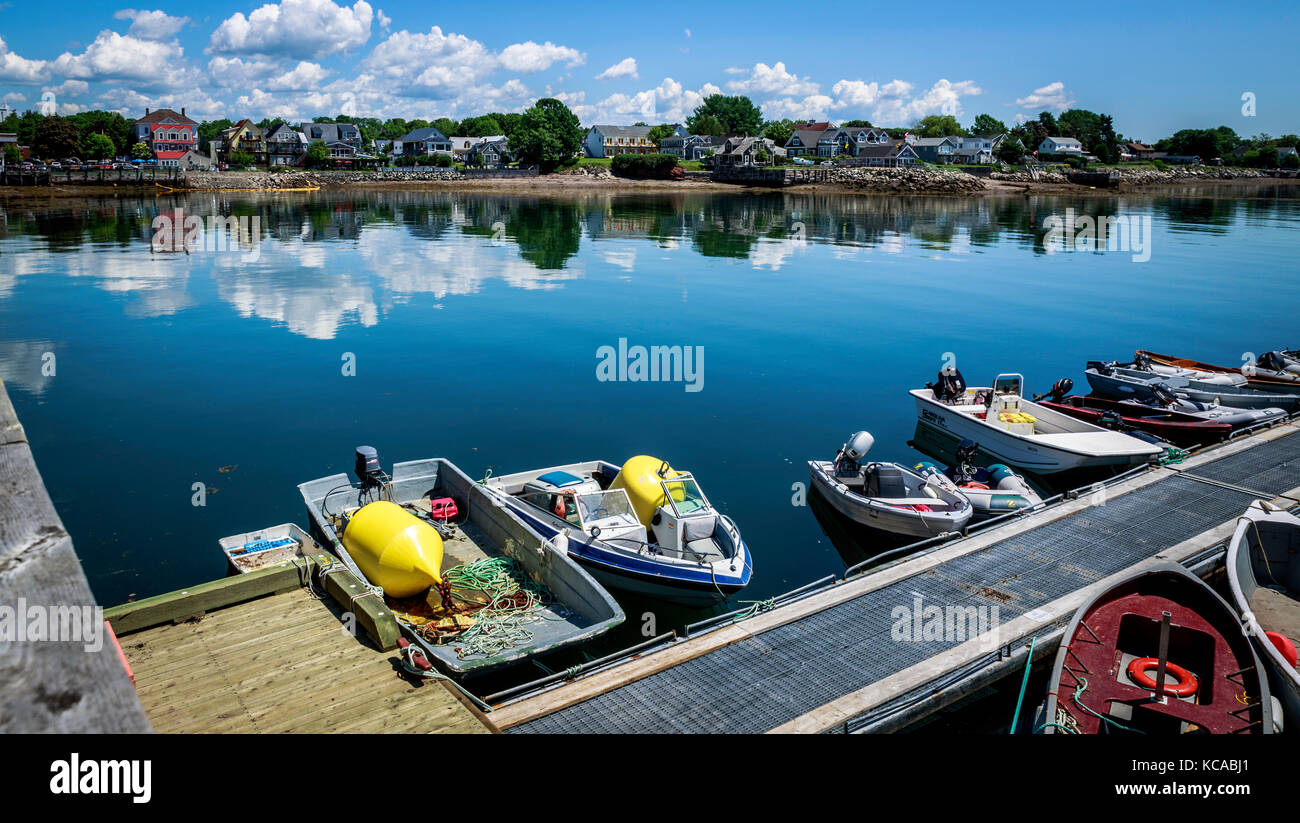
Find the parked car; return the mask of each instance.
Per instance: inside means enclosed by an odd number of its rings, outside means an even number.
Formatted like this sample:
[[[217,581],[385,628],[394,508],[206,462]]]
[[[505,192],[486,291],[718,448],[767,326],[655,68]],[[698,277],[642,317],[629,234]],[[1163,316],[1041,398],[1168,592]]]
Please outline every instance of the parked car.
[[[826,161],[821,161],[820,165],[823,166],[833,166],[835,162],[828,160],[824,160]]]

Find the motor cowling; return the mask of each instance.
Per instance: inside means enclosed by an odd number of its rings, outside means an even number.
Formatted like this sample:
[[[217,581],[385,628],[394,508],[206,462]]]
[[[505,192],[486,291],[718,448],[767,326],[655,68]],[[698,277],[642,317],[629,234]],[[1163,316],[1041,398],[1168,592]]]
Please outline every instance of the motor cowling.
[[[935,383],[930,385],[936,399],[945,403],[949,403],[964,395],[966,391],[967,385],[960,371],[954,367],[946,367],[939,372]]]
[[[1072,379],[1068,378],[1062,378],[1054,383],[1052,387],[1046,394],[1035,396],[1034,401],[1046,399],[1059,403],[1063,401],[1065,397],[1069,395],[1074,386]]]

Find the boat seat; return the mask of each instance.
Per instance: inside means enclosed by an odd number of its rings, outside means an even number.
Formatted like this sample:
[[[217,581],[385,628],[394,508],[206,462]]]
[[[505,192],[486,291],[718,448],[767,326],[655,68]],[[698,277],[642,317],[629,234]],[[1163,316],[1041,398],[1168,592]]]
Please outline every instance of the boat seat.
[[[691,516],[682,519],[683,539],[687,542],[711,538],[716,530],[716,515],[709,514],[698,516]]]
[[[710,537],[688,541],[685,545],[688,550],[696,555],[705,557],[710,561],[725,557],[717,541]]]
[[[907,498],[909,494],[903,473],[899,467],[885,464],[878,464],[870,468],[867,476],[866,497],[901,498]]]

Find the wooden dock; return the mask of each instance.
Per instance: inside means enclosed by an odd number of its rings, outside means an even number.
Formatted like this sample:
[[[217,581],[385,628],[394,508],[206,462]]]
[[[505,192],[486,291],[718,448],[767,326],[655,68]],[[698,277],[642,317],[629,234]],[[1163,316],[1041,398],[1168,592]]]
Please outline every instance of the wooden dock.
[[[489,733],[494,726],[444,681],[415,678],[401,672],[397,652],[381,652],[369,638],[344,631],[343,610],[329,599],[314,599],[305,587],[288,590],[189,618],[182,618],[121,636],[120,643],[134,671],[138,695],[156,732],[164,733]]]
[[[910,725],[1011,673],[1022,671],[1031,646],[1036,661],[1053,654],[1072,612],[1122,574],[1166,560],[1201,567],[1221,554],[1241,512],[1256,498],[1290,506],[1300,503],[1300,424],[1295,419],[1203,451],[1179,465],[1144,469],[1063,501],[924,550],[882,568],[833,581],[753,615],[741,615],[621,663],[497,706],[490,716],[502,731],[539,733],[892,731]],[[997,606],[1002,614],[995,630],[972,638],[938,638],[929,643],[895,639],[896,608],[910,608],[920,597],[931,606]]]
[[[46,640],[0,641],[0,733],[101,732],[148,732],[148,722],[111,642],[89,651],[83,643]],[[65,608],[94,610],[97,606],[72,543],[44,487],[25,434],[4,385],[0,379],[0,608],[52,610]]]

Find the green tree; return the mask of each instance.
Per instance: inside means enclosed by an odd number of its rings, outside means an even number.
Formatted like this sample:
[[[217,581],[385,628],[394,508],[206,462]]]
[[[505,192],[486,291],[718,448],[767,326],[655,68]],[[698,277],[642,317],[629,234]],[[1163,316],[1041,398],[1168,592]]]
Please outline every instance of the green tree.
[[[132,147],[131,152],[131,156],[138,159],[148,159],[152,157],[153,153],[145,142],[136,142]]]
[[[460,123],[450,118],[442,117],[433,121],[432,126],[440,131],[447,136],[461,136],[462,134]],[[403,131],[394,137],[388,137],[387,133],[381,135],[390,139],[398,139],[407,132]]]
[[[523,165],[535,164],[544,172],[552,171],[557,166],[575,157],[581,149],[583,133],[579,119],[563,102],[553,98],[542,98],[525,112],[514,134],[509,137],[512,149]]]
[[[971,134],[999,134],[1008,132],[1006,124],[1002,121],[988,114],[978,114],[969,130]]]
[[[21,149],[15,144],[6,144],[4,147],[4,156],[6,165],[20,164],[22,161]]]
[[[318,168],[327,165],[329,161],[329,151],[324,142],[318,140],[311,143],[306,153],[306,163],[313,168]]]
[[[844,128],[872,128],[873,124],[869,120],[861,119],[855,119],[844,122],[841,127]]]
[[[704,115],[697,118],[688,118],[687,123],[688,131],[693,134],[704,136],[724,136],[727,132],[723,124],[717,118],[710,115]]]
[[[73,122],[67,118],[56,116],[46,118],[36,126],[31,146],[33,157],[54,159],[78,154],[82,141],[81,134]],[[99,156],[107,157],[113,154],[111,140],[104,138],[109,144],[108,154]]]
[[[673,124],[660,124],[651,128],[648,134],[648,139],[658,147],[662,140],[674,134],[675,128]]]
[[[967,132],[952,115],[930,115],[923,118],[915,124],[913,131],[922,137],[929,138],[952,136],[965,136]]]
[[[998,146],[997,155],[999,159],[1009,164],[1015,164],[1020,162],[1026,152],[1025,148],[1021,141],[1014,137],[1009,136]]]
[[[779,146],[783,146],[790,138],[793,134],[794,130],[794,122],[788,119],[784,119],[779,121],[769,121],[764,124],[762,131],[762,136],[773,141]]]
[[[1232,129],[1226,126],[1210,129],[1184,129],[1156,143],[1156,149],[1177,155],[1195,155],[1207,160],[1226,155],[1243,142]],[[1268,146],[1272,140],[1266,135],[1260,135],[1256,139],[1269,138],[1259,143],[1255,147],[1262,148]]]
[[[200,123],[198,127],[199,145],[199,151],[206,153],[210,142],[218,137],[222,131],[229,128],[234,125],[233,121],[223,118],[212,121],[204,121]]]
[[[741,95],[730,96],[718,93],[711,95],[704,100],[687,120],[687,128],[694,134],[705,134],[699,127],[699,119],[705,116],[713,117],[722,125],[723,133],[757,135],[762,131],[763,121],[761,110],[748,97]]]
[[[1281,163],[1281,168],[1292,169],[1300,168],[1300,157],[1295,153],[1289,153],[1283,160]]]
[[[112,139],[102,134],[94,133],[86,136],[82,143],[82,150],[85,157],[96,159],[105,159],[117,156]]]
[[[500,135],[504,133],[502,126],[498,120],[491,115],[471,117],[461,121],[460,126],[464,136],[477,137]]]
[[[255,161],[253,156],[247,151],[237,150],[230,153],[228,157],[228,161],[231,166],[242,167],[248,167],[253,165]],[[317,143],[323,146],[323,143]]]

